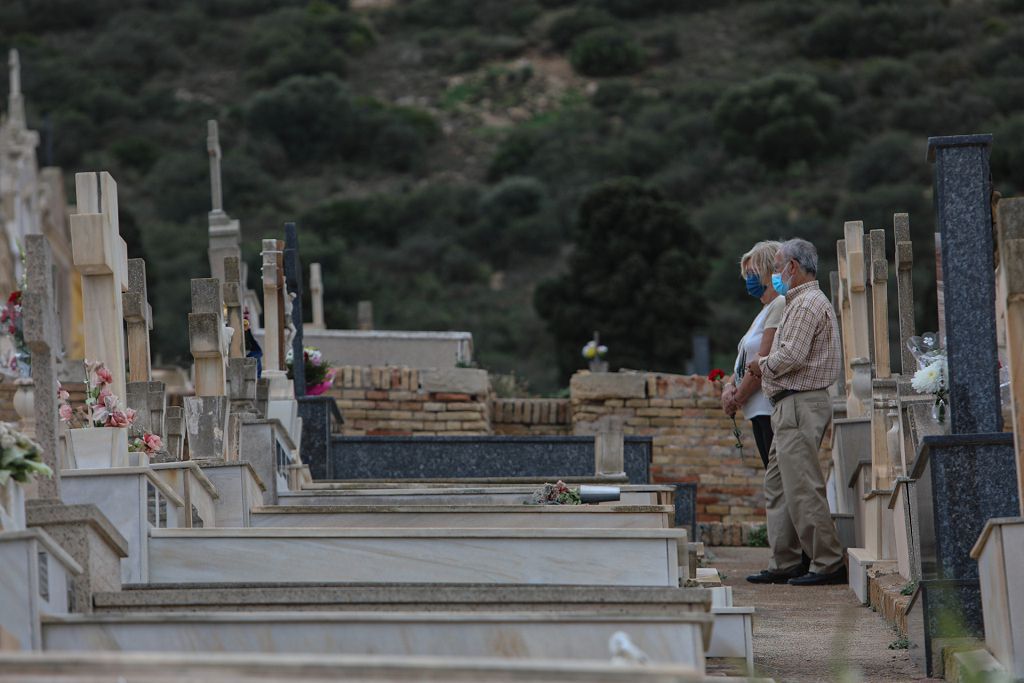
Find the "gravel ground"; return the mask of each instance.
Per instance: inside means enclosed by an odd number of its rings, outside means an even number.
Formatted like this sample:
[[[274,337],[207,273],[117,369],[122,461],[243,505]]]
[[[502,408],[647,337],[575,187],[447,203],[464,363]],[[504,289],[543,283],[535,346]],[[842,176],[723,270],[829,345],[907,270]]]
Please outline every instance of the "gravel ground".
[[[892,650],[887,647],[897,639],[897,635],[876,612],[859,604],[848,586],[793,587],[786,585],[757,585],[746,582],[744,577],[767,567],[768,550],[763,548],[708,547],[709,563],[725,576],[725,583],[734,587],[734,605],[755,607],[754,638],[755,669],[758,675],[772,678],[778,683],[797,683],[827,681],[882,683],[913,681],[941,681],[929,678],[914,665],[905,649]],[[713,660],[708,668],[710,674],[740,675],[743,671],[734,664]]]

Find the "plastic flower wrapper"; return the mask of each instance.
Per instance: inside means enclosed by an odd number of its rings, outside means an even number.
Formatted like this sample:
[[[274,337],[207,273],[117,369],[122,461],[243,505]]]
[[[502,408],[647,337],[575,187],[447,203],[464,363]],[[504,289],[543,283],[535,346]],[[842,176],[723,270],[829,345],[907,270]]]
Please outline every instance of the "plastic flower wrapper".
[[[329,362],[323,356],[322,352],[314,347],[304,347],[303,356],[305,371],[306,395],[318,395],[324,393],[332,384],[334,372]],[[290,348],[286,355],[286,364],[289,378],[294,379],[294,353]]]
[[[41,462],[41,447],[18,430],[12,425],[0,421],[0,485],[5,485],[10,478],[20,483],[28,483],[34,475],[52,476],[52,469]]]

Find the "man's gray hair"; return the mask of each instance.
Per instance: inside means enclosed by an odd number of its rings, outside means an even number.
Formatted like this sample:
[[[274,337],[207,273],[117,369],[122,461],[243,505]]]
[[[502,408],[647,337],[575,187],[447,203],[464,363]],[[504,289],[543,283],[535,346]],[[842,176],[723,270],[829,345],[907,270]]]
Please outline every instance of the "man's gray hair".
[[[783,242],[780,248],[780,252],[785,260],[796,260],[798,264],[807,274],[817,275],[818,257],[816,249],[813,244],[806,240],[799,238],[794,238]]]

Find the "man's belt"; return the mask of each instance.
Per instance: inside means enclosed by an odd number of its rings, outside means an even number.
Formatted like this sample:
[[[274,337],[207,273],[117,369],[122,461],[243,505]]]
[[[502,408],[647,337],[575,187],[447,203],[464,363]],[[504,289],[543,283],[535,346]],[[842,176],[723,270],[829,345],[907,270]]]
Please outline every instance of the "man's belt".
[[[787,389],[779,392],[769,397],[769,402],[773,407],[782,400],[788,397],[803,392],[796,390]]]

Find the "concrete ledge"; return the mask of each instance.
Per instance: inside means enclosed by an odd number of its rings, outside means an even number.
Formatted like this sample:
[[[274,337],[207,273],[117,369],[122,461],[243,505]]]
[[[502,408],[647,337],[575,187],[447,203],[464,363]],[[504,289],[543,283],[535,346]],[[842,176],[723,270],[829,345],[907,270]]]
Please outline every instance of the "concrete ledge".
[[[585,399],[646,398],[646,375],[639,373],[593,373],[582,371],[573,375],[570,382],[570,392],[573,400]]]
[[[380,682],[441,681],[508,683],[527,681],[542,683],[629,683],[635,681],[657,683],[771,683],[771,679],[743,679],[727,677],[708,677],[690,667],[652,663],[644,666],[611,666],[608,661],[522,660],[471,658],[328,655],[196,653],[184,658],[174,653],[48,652],[40,654],[0,653],[0,680],[4,683],[52,683],[55,674],[72,683],[124,677],[134,680],[167,681],[185,679],[237,683],[279,682],[306,683],[355,679]]]
[[[128,542],[96,505],[92,504],[68,505],[60,503],[51,504],[47,501],[33,500],[27,502],[26,509],[27,525],[34,527],[42,527],[73,524],[86,524],[108,545],[121,557],[128,557]]]
[[[465,394],[472,396],[485,396],[489,394],[490,386],[488,374],[486,370],[470,368],[432,368],[420,370],[420,388],[427,393],[442,393]]]

